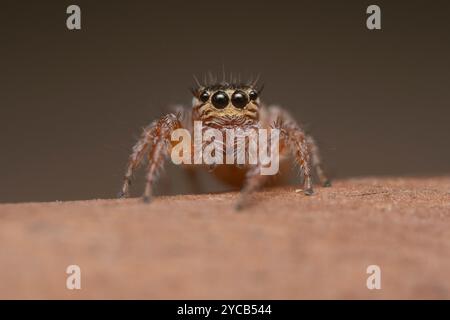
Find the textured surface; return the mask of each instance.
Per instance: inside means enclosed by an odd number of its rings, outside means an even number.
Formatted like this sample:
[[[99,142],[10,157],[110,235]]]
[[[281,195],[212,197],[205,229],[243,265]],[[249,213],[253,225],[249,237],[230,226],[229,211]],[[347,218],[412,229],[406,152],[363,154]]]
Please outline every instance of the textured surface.
[[[159,197],[150,205],[144,205],[138,199],[14,204],[0,204],[0,298],[309,298],[450,298],[450,177],[440,178],[367,178],[336,181],[333,188],[317,188],[314,196],[306,197],[290,188],[267,190],[254,195],[254,206],[237,214],[231,210],[236,193]],[[65,287],[66,277],[65,268],[71,264],[80,265],[82,272],[82,290],[69,291]],[[366,267],[371,264],[380,265],[382,272],[382,289],[370,291],[366,287]]]

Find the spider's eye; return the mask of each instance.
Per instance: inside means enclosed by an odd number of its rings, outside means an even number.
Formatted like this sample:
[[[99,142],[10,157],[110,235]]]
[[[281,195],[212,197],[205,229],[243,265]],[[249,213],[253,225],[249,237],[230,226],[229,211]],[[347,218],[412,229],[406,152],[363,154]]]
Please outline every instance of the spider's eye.
[[[251,100],[256,100],[258,98],[258,94],[255,90],[251,90],[249,93],[249,96]]]
[[[237,108],[243,108],[247,105],[248,101],[248,97],[247,97],[246,93],[240,90],[236,90],[233,94],[231,100],[233,105]]]
[[[229,98],[227,94],[225,92],[221,91],[217,91],[212,97],[212,102],[215,108],[221,109],[225,108],[228,104],[229,102]]]
[[[202,91],[199,97],[199,99],[203,102],[209,101],[208,100],[210,95],[208,91],[204,90],[205,91]]]

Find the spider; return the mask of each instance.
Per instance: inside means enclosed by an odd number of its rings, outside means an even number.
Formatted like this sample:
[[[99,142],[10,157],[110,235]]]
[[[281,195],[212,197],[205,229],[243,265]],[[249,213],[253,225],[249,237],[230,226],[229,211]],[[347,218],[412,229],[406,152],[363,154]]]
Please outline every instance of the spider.
[[[126,167],[123,185],[119,194],[121,198],[128,197],[133,173],[144,160],[148,160],[145,189],[143,196],[144,202],[149,202],[152,197],[152,188],[173,146],[171,135],[174,130],[184,128],[192,132],[194,121],[201,121],[204,128],[212,128],[220,130],[239,128],[244,131],[256,128],[276,128],[280,130],[279,153],[282,162],[291,154],[295,163],[299,166],[303,183],[303,193],[308,196],[313,194],[312,175],[313,167],[323,187],[330,187],[331,183],[322,168],[321,159],[318,148],[312,136],[305,133],[302,127],[292,117],[287,111],[277,106],[265,106],[260,99],[262,87],[257,86],[257,80],[244,83],[236,81],[219,81],[210,75],[210,80],[202,85],[196,78],[197,85],[191,89],[193,96],[192,108],[188,110],[180,107],[174,112],[165,115],[158,120],[154,121],[144,129],[140,138],[134,146]],[[260,175],[261,165],[244,165],[242,178],[239,182],[242,188],[235,206],[236,209],[242,209],[250,194],[261,187],[267,182],[268,176]],[[212,169],[221,180],[228,180],[237,172],[235,167],[227,164],[224,172],[223,164],[221,170]]]

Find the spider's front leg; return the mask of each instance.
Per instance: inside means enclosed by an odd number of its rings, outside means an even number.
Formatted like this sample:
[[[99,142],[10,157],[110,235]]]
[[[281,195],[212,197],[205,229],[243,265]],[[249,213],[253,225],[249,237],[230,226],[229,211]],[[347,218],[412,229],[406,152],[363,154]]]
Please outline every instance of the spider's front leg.
[[[281,130],[280,141],[281,148],[286,147],[288,148],[294,156],[295,161],[299,166],[304,179],[303,186],[303,191],[305,195],[313,195],[312,177],[311,170],[312,165],[311,146],[308,142],[307,136],[297,123],[291,119],[284,120],[281,117],[276,120],[275,126]]]
[[[322,163],[320,155],[319,149],[314,139],[311,135],[307,135],[306,138],[307,143],[308,143],[311,154],[312,165],[313,165],[319,178],[320,182],[323,187],[331,187],[331,181],[327,176],[325,172],[322,167]]]
[[[247,172],[245,182],[238,199],[235,205],[235,210],[242,210],[247,203],[250,194],[257,190],[264,185],[268,178],[268,175],[261,175],[261,165],[259,164],[251,167]]]
[[[146,203],[150,201],[152,194],[152,186],[157,178],[159,172],[163,167],[165,159],[168,155],[171,144],[171,135],[174,130],[182,127],[181,126],[180,113],[176,115],[172,113],[163,117],[159,120],[152,122],[149,126],[145,128],[138,142],[134,145],[132,153],[129,158],[124,178],[124,182],[119,197],[127,197],[129,193],[129,188],[133,172],[141,163],[146,153],[148,157],[148,163],[146,179],[146,184],[143,199]]]

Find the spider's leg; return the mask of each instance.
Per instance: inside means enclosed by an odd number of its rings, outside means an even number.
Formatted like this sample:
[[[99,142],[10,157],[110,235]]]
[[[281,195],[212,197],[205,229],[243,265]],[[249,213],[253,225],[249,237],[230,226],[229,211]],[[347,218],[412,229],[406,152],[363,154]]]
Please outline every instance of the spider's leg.
[[[145,129],[142,137],[135,146],[127,167],[124,184],[122,190],[122,194],[127,195],[132,171],[138,166],[147,150],[151,150],[148,153],[148,162],[145,191],[143,197],[144,201],[148,202],[150,200],[152,193],[152,185],[157,178],[159,172],[162,168],[166,157],[168,155],[171,142],[171,135],[174,130],[181,127],[180,116],[181,115],[169,114],[156,121],[155,121]]]
[[[307,134],[306,140],[307,138],[307,143],[308,143],[311,154],[312,165],[313,165],[319,178],[321,184],[325,187],[331,187],[331,181],[327,176],[324,170],[323,169],[319,149],[315,141],[312,136],[308,135]]]
[[[168,156],[171,143],[171,135],[174,130],[181,127],[181,124],[178,116],[174,114],[168,114],[155,123],[153,127],[153,136],[152,147],[148,157],[148,166],[147,170],[145,192],[144,190],[143,198],[144,202],[150,202],[152,195],[152,189],[153,183],[157,180],[159,172],[163,167],[165,159]]]
[[[290,143],[293,144],[291,148],[294,154],[296,161],[299,165],[304,178],[304,182],[303,191],[305,195],[311,195],[314,193],[313,191],[311,173],[311,155],[306,139],[304,132],[300,128],[295,128],[290,131],[289,136]]]
[[[247,201],[250,194],[255,191],[262,187],[267,180],[269,176],[267,175],[261,175],[261,169],[260,165],[255,165],[250,168],[247,172],[243,188],[235,205],[235,209],[238,210],[242,209],[245,205]]]
[[[274,126],[280,129],[281,132],[280,137],[280,145],[283,145],[289,148],[294,156],[296,162],[299,166],[304,179],[303,191],[305,195],[312,195],[313,193],[311,170],[311,152],[307,140],[306,135],[297,123],[285,113],[281,113],[275,122]]]
[[[148,149],[150,145],[152,138],[151,129],[151,125],[144,129],[142,134],[140,138],[137,143],[133,146],[131,155],[129,157],[124,177],[124,180],[121,191],[120,191],[118,196],[121,198],[129,197],[129,188],[131,184],[132,177],[134,170],[138,168],[142,162],[144,155]]]

